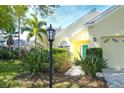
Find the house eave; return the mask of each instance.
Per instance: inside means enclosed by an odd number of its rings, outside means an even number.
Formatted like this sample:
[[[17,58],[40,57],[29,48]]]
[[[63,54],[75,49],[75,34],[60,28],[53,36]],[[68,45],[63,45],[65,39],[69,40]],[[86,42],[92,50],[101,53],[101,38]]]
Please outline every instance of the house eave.
[[[84,25],[89,27],[94,25],[102,20],[113,13],[121,7],[120,5],[115,5],[111,7],[105,11],[94,18],[84,24]]]

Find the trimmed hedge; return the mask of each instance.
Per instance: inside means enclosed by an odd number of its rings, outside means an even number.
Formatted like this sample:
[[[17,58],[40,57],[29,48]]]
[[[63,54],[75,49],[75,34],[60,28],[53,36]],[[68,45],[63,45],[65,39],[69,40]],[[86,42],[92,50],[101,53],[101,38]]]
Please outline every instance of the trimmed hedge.
[[[103,58],[103,53],[102,48],[89,48],[88,50],[87,48],[86,55],[89,56],[96,56],[100,58]]]
[[[71,66],[70,57],[70,55],[68,51],[65,52],[65,50],[61,53],[54,53],[53,55],[54,69],[55,71],[60,72],[64,72],[68,70]],[[59,50],[59,49],[58,48],[58,50]]]
[[[58,72],[64,72],[68,70],[72,65],[70,61],[71,60],[70,57],[71,59],[70,54],[68,50],[69,49],[61,48],[53,48],[53,58],[54,66],[54,70]]]
[[[67,49],[59,48],[53,48],[53,54],[62,53],[68,53],[68,50]]]

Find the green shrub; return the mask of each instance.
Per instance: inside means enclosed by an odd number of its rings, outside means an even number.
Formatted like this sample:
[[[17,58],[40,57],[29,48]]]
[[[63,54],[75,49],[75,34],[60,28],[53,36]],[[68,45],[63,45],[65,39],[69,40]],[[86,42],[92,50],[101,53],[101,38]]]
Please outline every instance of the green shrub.
[[[54,68],[54,70],[60,72],[64,72],[70,68],[71,66],[70,57],[69,53],[65,52],[61,53],[59,53],[53,54]]]
[[[23,63],[22,64],[27,70],[33,73],[44,72],[48,72],[49,70],[49,50],[47,50],[42,48],[38,48],[34,49],[35,48],[31,49],[30,50],[22,59]],[[68,51],[63,49],[64,50],[59,49],[55,49],[55,52],[53,49],[53,65],[54,71],[63,72],[69,68],[70,66],[70,56]]]
[[[70,58],[70,54],[68,50],[67,49],[59,48],[53,48],[53,58],[54,66],[54,70],[58,72],[64,72],[70,68],[71,66]]]
[[[23,58],[28,53],[29,50],[25,48],[20,48],[20,58]],[[18,55],[18,54],[17,54]],[[17,57],[18,57],[18,56]]]
[[[53,48],[53,54],[64,53],[68,53],[68,50],[63,48]]]
[[[37,48],[36,49],[32,48],[22,59],[23,64],[22,62],[22,64],[26,69],[27,70],[33,73],[44,72],[49,70],[49,58],[48,51],[43,49]]]
[[[87,56],[91,55],[92,56],[96,56],[100,58],[103,58],[103,53],[102,48],[89,48],[89,50],[88,48],[86,52]]]
[[[107,62],[105,61],[108,61],[103,58],[100,58],[95,55],[90,55],[85,58],[85,60],[80,54],[80,59],[75,58],[74,61],[75,59],[75,65],[77,65],[81,66],[84,71],[86,75],[93,77],[96,77],[96,73],[98,72],[102,72],[100,71],[104,68],[107,68],[108,66],[107,67]]]
[[[12,50],[8,48],[4,47],[0,47],[0,59],[2,60],[6,60],[15,59],[16,57],[17,51],[16,50]]]
[[[7,47],[0,47],[0,59],[2,60],[6,60],[17,59],[18,57],[18,48],[15,48],[11,49]],[[20,53],[21,57],[26,55],[24,54],[26,54],[28,50],[21,48],[20,49]]]

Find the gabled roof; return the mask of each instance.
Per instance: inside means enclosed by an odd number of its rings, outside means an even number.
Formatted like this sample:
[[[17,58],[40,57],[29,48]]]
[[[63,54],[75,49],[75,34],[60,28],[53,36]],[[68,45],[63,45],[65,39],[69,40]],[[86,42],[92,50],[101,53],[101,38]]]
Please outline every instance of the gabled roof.
[[[119,5],[114,5],[108,9],[97,16],[89,21],[85,23],[85,25],[90,26],[96,23],[102,19],[106,17],[111,14],[119,8],[122,6]]]
[[[103,11],[98,10],[95,8],[93,9],[86,14],[82,16],[75,21],[73,22],[68,26],[64,29],[62,29],[62,30],[58,32],[58,35],[70,29],[72,29],[72,27],[73,27],[80,22],[86,18],[84,17],[88,17],[86,16],[93,14],[91,13],[96,13],[98,15]],[[83,26],[86,21],[84,21],[81,25]],[[91,19],[90,17],[89,20]],[[94,16],[96,16],[95,14]],[[88,19],[87,18],[87,20],[88,20]]]
[[[68,26],[63,30],[65,30],[69,28],[73,25],[77,23],[81,20],[83,19],[81,18],[83,18],[89,14],[95,11],[102,13],[101,12],[103,11],[98,10],[95,8],[94,8],[87,13],[79,18]]]

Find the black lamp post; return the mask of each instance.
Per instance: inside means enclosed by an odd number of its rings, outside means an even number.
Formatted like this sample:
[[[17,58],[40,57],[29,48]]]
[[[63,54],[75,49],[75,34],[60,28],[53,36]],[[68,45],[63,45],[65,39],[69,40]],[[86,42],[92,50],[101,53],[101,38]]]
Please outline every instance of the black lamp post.
[[[55,39],[55,30],[53,29],[51,23],[50,26],[47,30],[47,37],[49,42],[50,52],[50,82],[49,87],[52,88],[52,79],[53,69],[53,65],[52,52],[52,48],[53,42]]]

